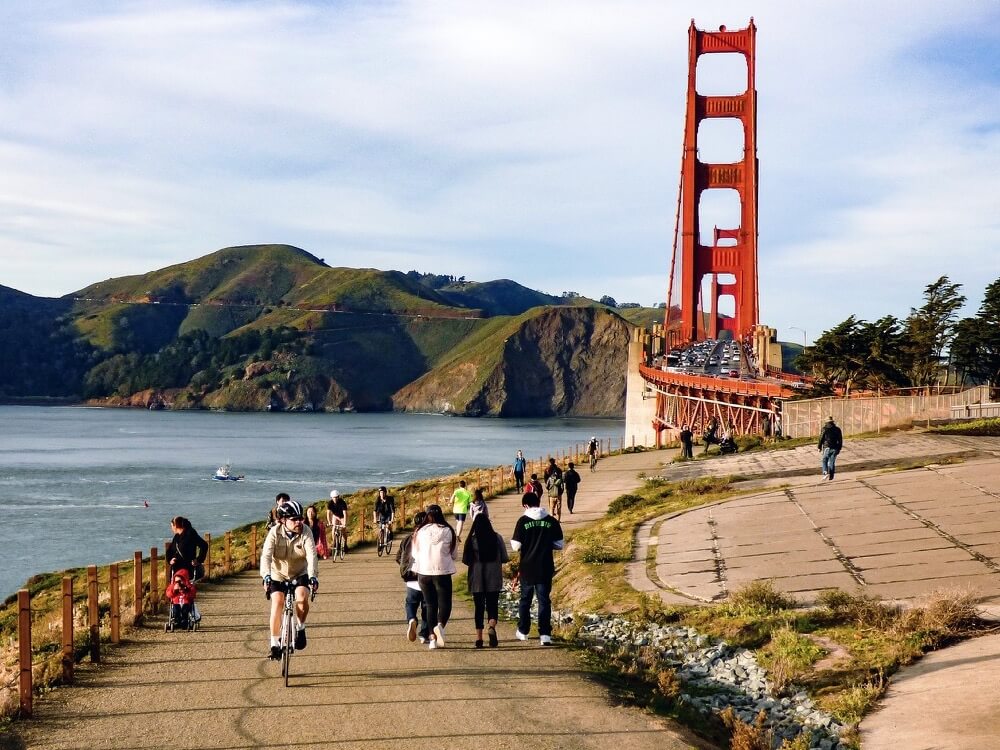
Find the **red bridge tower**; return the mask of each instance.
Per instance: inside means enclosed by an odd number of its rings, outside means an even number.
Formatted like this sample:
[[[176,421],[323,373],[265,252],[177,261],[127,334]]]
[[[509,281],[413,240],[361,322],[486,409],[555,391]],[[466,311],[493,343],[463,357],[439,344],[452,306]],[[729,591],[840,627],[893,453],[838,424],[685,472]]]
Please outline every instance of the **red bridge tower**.
[[[675,243],[668,300],[666,329],[675,346],[706,338],[718,338],[719,330],[730,330],[736,339],[744,339],[758,322],[757,235],[758,166],[756,148],[755,27],[752,17],[747,28],[730,32],[723,25],[717,32],[696,29],[693,19],[689,29],[689,63],[687,103],[678,219],[681,239],[680,248]],[[723,96],[700,95],[695,84],[699,57],[710,54],[739,54],[745,56],[747,73],[746,88],[742,93]],[[741,122],[743,133],[743,159],[734,163],[702,163],[698,157],[699,125],[711,118],[733,118]],[[704,191],[729,189],[737,191],[740,207],[737,227],[715,228],[711,238],[699,237],[701,201]],[[731,318],[720,313],[720,298],[733,297],[735,312]]]

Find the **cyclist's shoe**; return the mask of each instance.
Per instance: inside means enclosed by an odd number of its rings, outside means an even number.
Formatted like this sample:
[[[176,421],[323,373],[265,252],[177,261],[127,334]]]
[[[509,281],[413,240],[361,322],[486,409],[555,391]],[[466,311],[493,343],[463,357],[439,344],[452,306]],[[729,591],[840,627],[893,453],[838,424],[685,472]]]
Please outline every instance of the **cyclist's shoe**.
[[[552,639],[550,635],[541,635],[539,639],[542,646],[547,646],[552,645]]]
[[[407,640],[411,642],[415,641],[417,637],[417,623],[416,619],[411,618],[408,623],[407,630]]]
[[[515,637],[519,640],[524,641],[528,640],[528,635],[521,632],[522,631],[516,630],[515,633]]]
[[[305,628],[301,628],[296,630],[294,642],[294,648],[297,650],[304,650],[307,644]]]
[[[271,646],[270,648],[269,659],[277,661],[281,659],[282,653],[280,646]]]
[[[498,639],[496,630],[495,626],[490,626],[487,633],[490,647],[494,648],[498,646]]]
[[[445,646],[445,626],[439,624],[434,627],[434,634],[436,638],[436,643],[438,648]]]

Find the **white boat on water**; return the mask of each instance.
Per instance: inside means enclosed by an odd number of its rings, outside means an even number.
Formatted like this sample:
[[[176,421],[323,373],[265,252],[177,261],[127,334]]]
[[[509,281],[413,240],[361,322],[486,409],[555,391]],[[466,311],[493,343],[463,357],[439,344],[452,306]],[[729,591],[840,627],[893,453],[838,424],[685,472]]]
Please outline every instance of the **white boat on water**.
[[[239,481],[244,479],[244,475],[233,475],[231,472],[231,468],[230,464],[224,464],[217,469],[213,477],[214,480],[225,481]]]

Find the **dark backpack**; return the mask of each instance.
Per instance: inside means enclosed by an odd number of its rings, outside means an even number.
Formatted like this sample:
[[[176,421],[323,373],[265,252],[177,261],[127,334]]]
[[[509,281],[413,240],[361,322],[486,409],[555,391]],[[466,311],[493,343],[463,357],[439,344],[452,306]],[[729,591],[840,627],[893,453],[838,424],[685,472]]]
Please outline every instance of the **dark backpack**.
[[[412,570],[413,559],[411,551],[412,545],[412,535],[405,538],[400,545],[398,550],[396,559],[399,567],[401,578],[405,581],[413,581],[417,580],[417,575]]]

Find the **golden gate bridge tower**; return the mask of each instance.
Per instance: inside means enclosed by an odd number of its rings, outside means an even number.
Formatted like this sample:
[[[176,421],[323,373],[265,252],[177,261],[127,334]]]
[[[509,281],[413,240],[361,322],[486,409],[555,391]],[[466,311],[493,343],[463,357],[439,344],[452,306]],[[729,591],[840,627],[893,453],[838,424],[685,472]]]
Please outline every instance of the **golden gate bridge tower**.
[[[683,152],[666,313],[663,328],[644,340],[638,368],[630,361],[629,388],[642,387],[643,414],[655,397],[655,409],[650,416],[656,444],[661,444],[664,430],[678,430],[681,425],[702,426],[713,416],[735,434],[764,432],[775,427],[780,400],[792,393],[780,373],[780,359],[774,364],[773,331],[758,324],[758,217],[757,101],[755,83],[756,28],[752,18],[746,28],[729,31],[724,25],[716,31],[699,30],[692,19],[689,29],[688,80]],[[704,121],[726,118],[736,121],[739,127],[728,133],[742,132],[742,159],[725,163],[706,163],[699,159],[699,139]],[[697,75],[699,59],[707,55],[740,55],[745,63],[745,79],[733,81],[735,93],[724,95],[699,94]],[[727,362],[738,363],[739,374],[709,371],[703,366],[690,369],[675,366],[685,350],[703,341],[722,348],[724,338],[727,343],[723,350],[732,353]],[[703,198],[714,191],[732,191],[738,199],[738,211],[728,219],[729,225],[702,232]],[[627,405],[627,424],[634,409]]]

